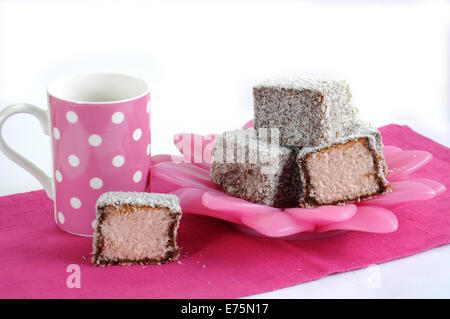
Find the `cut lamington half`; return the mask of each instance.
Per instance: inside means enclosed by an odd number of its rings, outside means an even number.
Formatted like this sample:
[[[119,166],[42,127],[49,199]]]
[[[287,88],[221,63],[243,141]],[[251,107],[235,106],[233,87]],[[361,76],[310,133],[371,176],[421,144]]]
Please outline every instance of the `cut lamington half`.
[[[97,266],[114,265],[155,264],[167,263],[177,259],[179,255],[179,249],[176,242],[177,231],[181,215],[181,210],[178,197],[171,194],[141,193],[131,192],[109,192],[101,195],[96,204],[96,218],[93,245],[93,255],[92,262]]]
[[[364,124],[359,129],[355,129],[352,134],[334,141],[334,142],[315,147],[307,147],[300,150],[297,156],[297,162],[299,166],[304,196],[300,201],[300,207],[313,207],[323,205],[339,205],[350,202],[355,202],[388,192],[392,187],[387,181],[384,173],[386,165],[380,147],[382,147],[381,140],[377,141],[375,132],[367,129]]]

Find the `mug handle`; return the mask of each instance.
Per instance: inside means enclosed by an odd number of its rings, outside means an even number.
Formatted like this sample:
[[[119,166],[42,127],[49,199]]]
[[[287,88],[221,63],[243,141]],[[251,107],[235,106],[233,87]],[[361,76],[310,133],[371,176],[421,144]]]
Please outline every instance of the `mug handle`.
[[[2,133],[3,126],[6,120],[12,115],[20,113],[27,113],[32,115],[38,119],[45,135],[50,136],[50,120],[47,111],[32,105],[22,103],[20,104],[10,105],[0,112],[0,150],[11,160],[22,167],[38,180],[44,188],[49,198],[54,200],[55,196],[55,192],[53,179],[45,174],[41,169],[9,147],[3,138]]]

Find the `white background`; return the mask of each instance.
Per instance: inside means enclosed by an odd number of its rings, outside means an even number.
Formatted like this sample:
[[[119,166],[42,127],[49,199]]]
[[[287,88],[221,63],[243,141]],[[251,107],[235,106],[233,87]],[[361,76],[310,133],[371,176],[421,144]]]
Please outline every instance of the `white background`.
[[[363,118],[378,126],[391,123],[405,124],[445,145],[450,146],[450,63],[450,3],[445,1],[224,1],[13,1],[0,0],[0,110],[10,104],[24,102],[46,108],[46,85],[59,76],[93,72],[116,72],[138,76],[148,81],[152,89],[152,154],[176,153],[171,137],[178,132],[217,133],[240,126],[252,117],[252,86],[267,78],[285,76],[316,76],[346,79],[351,85],[354,101]],[[374,288],[367,284],[372,269],[345,273],[263,295],[263,297],[450,297],[450,248],[441,247],[419,255],[380,265],[381,286]],[[17,115],[4,124],[3,135],[8,143],[51,175],[50,148],[48,138],[41,134],[38,122],[29,115]],[[0,154],[0,196],[42,188],[34,178]]]

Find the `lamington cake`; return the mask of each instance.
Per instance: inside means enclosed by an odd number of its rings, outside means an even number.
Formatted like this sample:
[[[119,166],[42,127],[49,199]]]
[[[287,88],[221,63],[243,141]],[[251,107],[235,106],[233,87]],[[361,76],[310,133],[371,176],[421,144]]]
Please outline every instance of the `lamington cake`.
[[[357,109],[353,107],[351,100],[352,96],[347,82],[325,79],[286,78],[265,81],[253,87],[254,103],[254,125],[255,129],[264,128],[276,128],[280,130],[280,141],[281,145],[304,146],[315,146],[330,142],[334,139],[348,133],[356,120],[357,114]]]
[[[175,195],[169,194],[126,192],[108,192],[101,195],[96,204],[96,217],[93,244],[93,255],[92,262],[97,266],[114,265],[153,264],[167,263],[177,259],[179,255],[179,249],[176,242],[177,231],[182,212],[179,203],[179,199]]]
[[[389,191],[391,187],[385,178],[385,170],[386,166],[382,150],[381,136],[376,128],[364,122],[358,121],[350,130],[349,134],[319,146],[302,148],[282,146],[276,143],[276,139],[262,139],[254,128],[243,129],[226,132],[216,138],[210,173],[212,179],[225,193],[256,203],[280,208],[293,207],[313,207],[321,205],[337,205],[369,198]]]
[[[216,138],[210,173],[212,180],[228,194],[256,203],[280,208],[291,207],[313,207],[323,205],[338,205],[363,200],[389,191],[391,187],[385,177],[387,168],[383,154],[383,146],[381,134],[375,127],[358,119],[358,110],[352,105],[350,88],[347,82],[324,79],[286,78],[265,81],[253,88],[254,98],[254,127],[224,133]]]
[[[373,131],[364,126],[355,128],[352,134],[337,139],[330,143],[315,147],[305,147],[298,152],[297,161],[299,168],[303,195],[298,204],[302,207],[313,207],[323,205],[339,205],[348,202],[355,202],[388,192],[391,188],[384,175],[386,164]]]
[[[295,149],[278,145],[278,138],[273,138],[270,132],[266,132],[266,138],[258,137],[256,130],[251,128],[226,132],[216,138],[213,153],[210,172],[211,180],[228,194],[244,199],[251,202],[276,207],[290,207],[297,206],[300,198],[298,191],[301,182],[296,161],[296,153]]]

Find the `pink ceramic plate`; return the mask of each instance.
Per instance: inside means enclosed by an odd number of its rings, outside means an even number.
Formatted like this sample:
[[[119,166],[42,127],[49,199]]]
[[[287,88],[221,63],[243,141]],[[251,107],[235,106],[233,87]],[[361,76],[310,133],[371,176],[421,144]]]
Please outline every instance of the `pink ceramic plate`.
[[[379,233],[387,233],[395,231],[398,226],[397,218],[390,209],[407,202],[428,200],[446,191],[445,186],[435,181],[427,179],[408,179],[409,175],[430,161],[433,157],[430,153],[423,151],[404,151],[394,146],[384,146],[384,153],[388,167],[387,179],[393,184],[394,190],[390,193],[356,203],[343,206],[324,206],[316,208],[291,208],[281,209],[252,203],[229,195],[223,192],[210,180],[209,173],[211,155],[216,135],[177,134],[174,139],[175,145],[183,156],[157,155],[152,157],[152,182],[151,191],[156,192],[171,192],[179,197],[183,212],[210,216],[234,223],[239,229],[269,237],[302,238],[299,234],[307,239],[327,237],[331,234],[338,234],[344,231],[357,231]],[[251,120],[244,127],[252,126]]]

